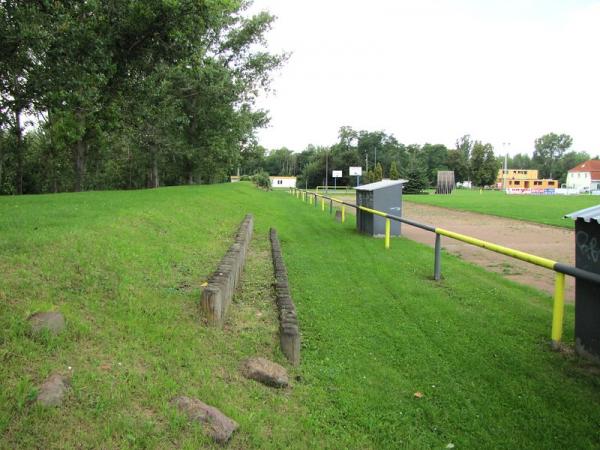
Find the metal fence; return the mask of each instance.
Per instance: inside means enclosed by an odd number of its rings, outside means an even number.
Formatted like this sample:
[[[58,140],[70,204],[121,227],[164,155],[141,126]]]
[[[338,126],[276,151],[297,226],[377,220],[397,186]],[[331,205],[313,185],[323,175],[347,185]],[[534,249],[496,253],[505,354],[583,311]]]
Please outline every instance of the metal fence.
[[[551,337],[553,345],[557,347],[562,338],[563,329],[564,305],[565,275],[600,284],[600,274],[589,272],[570,265],[489,242],[458,233],[424,224],[408,219],[354,204],[321,194],[295,188],[290,188],[290,193],[317,208],[319,197],[321,201],[321,209],[325,211],[325,201],[329,202],[329,211],[332,212],[334,203],[341,205],[341,222],[345,222],[345,208],[349,207],[386,218],[384,245],[386,249],[390,249],[390,221],[393,220],[431,232],[435,234],[434,261],[434,279],[438,282],[441,278],[441,235],[498,253],[548,269],[555,271],[555,283]]]

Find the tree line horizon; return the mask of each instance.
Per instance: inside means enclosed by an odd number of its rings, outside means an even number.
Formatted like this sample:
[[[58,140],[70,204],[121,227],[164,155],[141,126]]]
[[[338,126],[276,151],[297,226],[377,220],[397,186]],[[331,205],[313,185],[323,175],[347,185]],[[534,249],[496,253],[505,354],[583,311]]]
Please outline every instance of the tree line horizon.
[[[338,185],[356,186],[356,177],[348,176],[348,168],[352,166],[363,166],[362,184],[387,178],[393,179],[404,178],[408,180],[408,191],[419,191],[436,184],[437,172],[441,170],[454,170],[456,182],[472,181],[473,185],[481,187],[495,185],[498,173],[504,164],[504,156],[496,156],[492,144],[473,139],[469,134],[457,138],[454,149],[441,144],[402,144],[391,134],[381,131],[355,130],[347,125],[339,129],[337,142],[330,146],[319,146],[309,145],[301,153],[284,148],[270,150],[257,146],[245,153],[240,170],[243,175],[251,175],[263,171],[271,175],[298,176],[297,186],[313,188],[326,183],[325,171],[327,167],[329,185],[333,184],[331,170],[343,170],[343,177],[336,180]],[[569,169],[592,158],[587,152],[568,151],[572,144],[572,138],[565,134],[548,133],[535,140],[535,149],[531,157],[526,152],[507,157],[508,169],[537,169],[541,178],[553,178],[564,184]]]
[[[265,11],[249,16],[250,0],[149,0],[142,2],[126,0],[35,2],[8,0],[0,2],[0,194],[30,194],[93,190],[153,188],[166,185],[207,184],[226,181],[233,174],[298,175],[299,184],[312,187],[325,183],[325,168],[346,170],[340,184],[351,184],[346,167],[369,164],[364,175],[368,180],[402,176],[418,186],[434,184],[437,170],[454,170],[457,181],[471,180],[477,185],[492,185],[500,165],[491,145],[462,135],[452,150],[441,144],[403,145],[392,134],[341,127],[338,142],[328,147],[310,145],[298,154],[286,148],[268,150],[258,144],[256,130],[269,124],[268,111],[256,107],[256,97],[270,90],[271,75],[289,59],[287,54],[270,54],[266,49],[266,35],[276,18]],[[533,157],[518,154],[510,159],[521,168],[537,168],[544,177],[564,178],[567,169],[590,157],[586,152],[567,152],[573,140],[568,136],[551,133],[538,139]]]

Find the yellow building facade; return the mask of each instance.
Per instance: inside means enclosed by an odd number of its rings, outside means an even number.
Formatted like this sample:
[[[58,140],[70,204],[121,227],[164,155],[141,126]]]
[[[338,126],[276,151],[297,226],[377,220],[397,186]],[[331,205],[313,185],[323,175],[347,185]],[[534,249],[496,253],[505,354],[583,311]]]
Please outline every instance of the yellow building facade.
[[[547,179],[539,179],[538,169],[509,169],[505,171],[501,168],[498,172],[497,183],[498,188],[517,189],[554,189],[559,187],[557,180]],[[504,181],[506,178],[506,186],[504,186]]]

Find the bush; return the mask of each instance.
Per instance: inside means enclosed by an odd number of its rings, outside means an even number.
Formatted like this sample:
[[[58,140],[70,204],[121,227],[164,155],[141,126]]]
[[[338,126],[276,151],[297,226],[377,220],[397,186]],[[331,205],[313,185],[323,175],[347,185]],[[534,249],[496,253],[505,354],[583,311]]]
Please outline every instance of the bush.
[[[419,194],[424,192],[429,186],[429,184],[426,173],[424,169],[420,167],[416,167],[409,170],[406,175],[408,182],[404,185],[403,190],[403,194]]]
[[[266,172],[263,171],[256,174],[252,177],[252,181],[256,184],[256,186],[260,188],[264,188],[266,190],[270,190],[271,188],[271,182],[269,176],[270,175]]]

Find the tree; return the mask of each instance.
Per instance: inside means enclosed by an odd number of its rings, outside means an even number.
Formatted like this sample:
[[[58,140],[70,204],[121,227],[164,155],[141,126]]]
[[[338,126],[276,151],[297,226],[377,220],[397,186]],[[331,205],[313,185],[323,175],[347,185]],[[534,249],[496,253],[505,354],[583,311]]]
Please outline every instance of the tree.
[[[448,150],[444,144],[432,144],[426,143],[421,147],[420,154],[420,160],[422,160],[427,169],[428,179],[430,184],[436,183],[437,179],[437,172],[441,170],[448,170],[447,164],[448,156]]]
[[[418,194],[423,192],[429,186],[426,169],[422,166],[416,165],[407,171],[405,175],[408,181],[403,187],[403,193],[408,194]]]
[[[471,176],[470,169],[470,160],[473,143],[469,135],[465,135],[456,140],[456,149],[448,151],[448,158],[446,163],[448,170],[453,170],[455,173],[455,180],[458,182],[469,180]]]
[[[203,0],[150,0],[143,2],[96,1],[76,2],[27,2],[7,0],[0,4],[0,130],[11,133],[14,139],[2,139],[0,182],[2,192],[6,192],[6,176],[16,176],[14,193],[24,190],[24,177],[28,180],[28,192],[133,187],[220,181],[239,167],[244,150],[255,147],[254,131],[268,122],[267,113],[255,107],[256,96],[269,89],[271,72],[286,61],[286,55],[274,55],[263,50],[264,36],[275,19],[265,11],[249,17],[247,0],[207,2]],[[21,122],[26,112],[39,117],[34,139],[26,140]],[[284,171],[294,171],[288,163]],[[31,173],[23,173],[26,165]]]
[[[377,162],[376,166],[373,173],[373,181],[381,181],[383,178],[383,168],[381,164],[382,163]]]
[[[533,154],[533,161],[540,165],[541,171],[541,176],[545,178],[552,178],[557,160],[561,158],[565,152],[572,144],[572,139],[569,135],[563,134],[558,135],[554,133],[549,133],[535,140],[535,150]]]
[[[493,185],[497,176],[497,171],[499,167],[499,163],[494,154],[492,145],[488,143],[484,144],[479,141],[475,141],[472,147],[470,164],[473,183],[477,186],[486,186]]]
[[[389,173],[390,179],[394,180],[398,180],[400,177],[398,169],[396,163],[396,161],[392,161],[390,167]]]
[[[566,183],[566,178],[569,170],[586,161],[590,160],[591,156],[586,152],[579,152],[571,151],[564,154],[561,159],[557,162],[554,175],[557,180],[562,184]]]
[[[468,161],[464,159],[464,154],[457,150],[453,149],[448,151],[448,156],[446,161],[446,165],[448,169],[454,171],[455,175],[455,180],[460,183],[469,179],[469,165]]]

